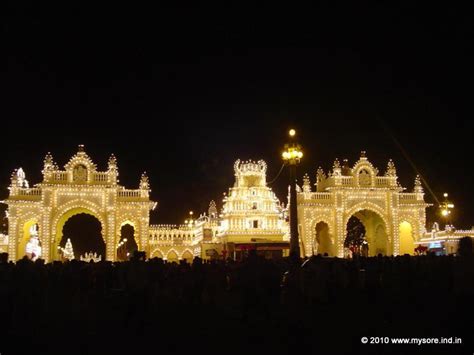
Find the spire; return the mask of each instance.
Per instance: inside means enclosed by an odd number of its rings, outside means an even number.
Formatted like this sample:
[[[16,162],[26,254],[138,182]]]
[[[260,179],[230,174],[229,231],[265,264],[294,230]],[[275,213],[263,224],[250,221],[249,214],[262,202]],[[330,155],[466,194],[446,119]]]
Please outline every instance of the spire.
[[[78,152],[81,153],[85,152],[84,146],[83,144],[79,144],[78,147]]]
[[[116,184],[118,181],[117,177],[118,177],[117,159],[116,158],[114,154],[111,154],[108,161],[108,171],[107,169],[108,177],[108,181],[113,184]]]
[[[53,171],[53,170],[57,169],[57,167],[50,152],[48,152],[45,157],[44,160],[44,166],[42,172],[45,179],[48,179]]]
[[[44,166],[45,168],[50,167],[54,167],[54,161],[52,156],[50,152],[48,152],[45,157],[44,160]]]
[[[303,178],[303,192],[305,193],[309,193],[311,192],[310,179],[308,175],[309,174],[305,174]]]
[[[150,188],[149,183],[149,179],[146,172],[144,172],[141,176],[139,187],[140,189],[145,190],[149,190]]]
[[[415,179],[414,186],[414,192],[417,193],[422,193],[424,192],[421,181],[420,175],[417,175]]]
[[[109,171],[116,170],[117,168],[117,160],[114,154],[111,154],[108,161],[108,169]]]
[[[215,201],[213,200],[212,200],[209,205],[208,213],[210,218],[217,218],[218,214],[218,213]]]
[[[361,151],[360,156],[361,159],[367,159],[366,155],[366,151]]]
[[[320,167],[318,167],[316,175],[316,183],[320,182],[321,181],[326,179],[326,173],[325,175],[324,170]]]
[[[392,177],[396,177],[397,175],[396,168],[392,160],[390,159],[388,162],[387,166],[387,170],[386,171],[385,176]]]
[[[336,159],[333,164],[333,176],[341,176],[341,166],[339,161],[336,157]]]

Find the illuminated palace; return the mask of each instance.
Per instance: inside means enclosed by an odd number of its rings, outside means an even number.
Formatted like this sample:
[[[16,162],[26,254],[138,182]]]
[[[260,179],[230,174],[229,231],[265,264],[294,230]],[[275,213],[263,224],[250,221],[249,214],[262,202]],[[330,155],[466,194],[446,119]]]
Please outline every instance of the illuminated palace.
[[[8,235],[0,235],[0,250],[8,251],[10,260],[17,260],[27,254],[27,246],[34,238],[38,239],[42,258],[48,261],[60,259],[58,245],[63,237],[63,227],[71,217],[83,213],[94,216],[101,224],[106,260],[118,260],[118,250],[121,244],[121,228],[125,225],[132,225],[138,249],[145,251],[148,257],[159,257],[169,261],[192,260],[196,255],[205,259],[228,257],[239,259],[247,250],[252,249],[267,257],[287,256],[289,247],[288,211],[266,183],[267,164],[263,161],[236,161],[234,165],[235,183],[224,196],[222,209],[219,211],[214,201],[210,203],[209,210],[195,218],[192,214],[182,225],[149,225],[149,212],[157,205],[149,199],[150,188],[148,178],[144,173],[141,178],[138,189],[127,189],[119,184],[116,158],[112,154],[106,171],[100,171],[81,147],[61,171],[49,153],[44,160],[43,181],[30,188],[21,167],[12,174],[9,197],[4,201],[8,206]],[[420,179],[416,178],[412,192],[407,192],[400,186],[394,164],[389,160],[384,176],[370,163],[363,152],[359,160],[351,168],[345,160],[341,166],[337,159],[328,175],[320,167],[316,173],[316,188],[313,192],[309,175],[304,176],[302,185],[297,187],[297,207],[301,255],[326,254],[341,257],[347,256],[348,250],[344,245],[349,219],[354,216],[363,224],[369,255],[385,255],[414,254],[415,245],[431,242],[436,237],[425,230],[425,211],[428,205],[425,201]],[[446,236],[436,233],[437,243]],[[449,240],[460,239],[451,233]]]
[[[354,216],[362,223],[365,229],[365,238],[368,244],[368,256],[381,254],[385,255],[414,254],[415,244],[424,234],[426,221],[425,210],[429,205],[425,203],[423,190],[419,177],[416,177],[412,193],[406,193],[399,183],[394,163],[390,160],[384,175],[380,177],[378,171],[368,160],[363,151],[361,157],[351,169],[346,161],[341,165],[337,158],[333,165],[333,169],[327,175],[320,167],[316,172],[316,191],[312,191],[309,177],[305,175],[302,190],[297,197],[297,203],[302,254],[308,256],[314,253],[325,254],[341,257],[345,256],[344,242],[347,234],[347,227],[349,219]]]
[[[191,218],[182,226],[169,225],[150,226],[150,257],[158,256],[168,260],[175,260],[179,258],[189,259],[194,255],[209,258],[226,256],[239,259],[247,249],[254,249],[268,257],[287,255],[289,244],[288,226],[285,220],[285,210],[276,196],[268,186],[266,180],[267,164],[262,160],[256,162],[250,161],[242,162],[238,159],[234,165],[235,183],[223,200],[224,204],[220,215],[213,200],[210,205],[208,215],[203,214],[195,221]]]
[[[142,175],[138,189],[126,189],[118,183],[118,171],[116,158],[112,155],[108,162],[108,170],[98,172],[96,166],[85,152],[82,145],[79,150],[61,170],[54,162],[51,155],[47,154],[44,160],[43,181],[31,188],[21,168],[12,173],[9,197],[5,202],[8,206],[8,251],[10,260],[17,260],[26,255],[26,246],[32,237],[30,231],[34,225],[38,225],[38,237],[41,243],[41,257],[47,261],[59,259],[59,244],[62,238],[64,225],[71,217],[82,213],[92,215],[100,221],[102,237],[106,247],[105,256],[106,260],[115,260],[117,256],[117,247],[120,237],[120,228],[127,223],[134,228],[138,248],[144,250],[148,249],[149,233],[149,211],[156,205],[148,199],[150,190],[147,174]]]

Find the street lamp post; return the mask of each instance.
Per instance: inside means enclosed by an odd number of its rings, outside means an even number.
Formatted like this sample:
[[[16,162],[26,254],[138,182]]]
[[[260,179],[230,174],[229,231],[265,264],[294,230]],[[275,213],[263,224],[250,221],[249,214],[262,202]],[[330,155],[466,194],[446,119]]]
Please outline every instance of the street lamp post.
[[[285,144],[283,154],[282,152],[282,157],[285,163],[289,165],[290,185],[290,259],[295,261],[300,259],[300,252],[298,231],[297,210],[296,178],[296,168],[303,156],[302,148],[295,140],[296,131],[292,128],[289,132],[290,142]]]
[[[454,207],[454,204],[449,201],[448,198],[448,193],[444,193],[444,200],[440,205],[440,209],[441,215],[445,218],[446,222],[445,225],[446,239],[444,243],[444,247],[446,254],[450,254],[450,251],[448,247],[450,237],[453,230],[453,226],[451,225],[451,221],[450,214],[451,216],[451,211]]]
[[[446,219],[446,223],[445,228],[446,230],[446,226],[450,226],[451,222],[451,217],[450,219],[451,211],[454,207],[454,204],[449,201],[448,198],[448,193],[444,193],[444,195],[443,195],[445,199],[440,205],[441,215]]]

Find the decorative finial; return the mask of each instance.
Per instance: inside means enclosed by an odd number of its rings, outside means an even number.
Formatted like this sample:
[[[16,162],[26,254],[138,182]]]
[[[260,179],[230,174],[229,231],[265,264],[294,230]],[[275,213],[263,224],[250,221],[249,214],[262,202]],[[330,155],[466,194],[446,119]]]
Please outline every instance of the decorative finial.
[[[117,160],[114,154],[110,154],[112,155],[110,156],[108,162],[108,166],[109,170],[116,169],[117,167]]]
[[[303,192],[308,193],[310,193],[311,192],[310,179],[307,173],[306,173],[303,178]]]
[[[141,177],[140,184],[140,189],[144,190],[148,190],[150,189],[149,180],[148,176],[147,176],[146,172],[144,172]]]
[[[361,156],[359,157],[363,158],[366,158],[366,151],[361,151]]]
[[[326,177],[326,176],[323,169],[320,167],[318,167],[316,175],[316,179],[318,183],[319,182],[327,178]]]
[[[421,181],[421,179],[420,175],[417,175],[415,179],[414,186],[414,192],[417,193],[424,193]]]
[[[44,159],[44,163],[45,167],[48,166],[53,166],[54,164],[53,158],[50,152],[48,152],[45,157]]]
[[[388,162],[387,166],[387,170],[386,171],[385,176],[394,177],[396,176],[396,169],[394,164],[392,160],[390,159]]]
[[[78,147],[78,152],[84,152],[84,145],[83,144],[79,144]]]
[[[214,200],[212,200],[209,205],[208,213],[210,218],[217,218],[218,214],[217,208],[216,204]]]
[[[336,159],[333,164],[333,175],[336,176],[340,176],[341,174],[341,166],[339,161],[336,157]]]

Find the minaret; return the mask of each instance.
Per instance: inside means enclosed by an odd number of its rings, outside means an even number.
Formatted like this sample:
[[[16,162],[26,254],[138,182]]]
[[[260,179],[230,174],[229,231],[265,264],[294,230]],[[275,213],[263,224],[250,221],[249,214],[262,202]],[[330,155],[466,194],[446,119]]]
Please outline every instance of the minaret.
[[[141,191],[140,193],[141,197],[149,197],[150,188],[149,179],[146,172],[144,172],[141,176],[139,187],[139,188]]]
[[[218,212],[215,201],[213,199],[210,203],[208,211],[209,218],[212,219],[217,219],[218,217]]]
[[[111,184],[116,184],[118,181],[118,173],[117,160],[114,154],[111,154],[108,161],[108,169],[107,171],[108,175],[108,179]]]

